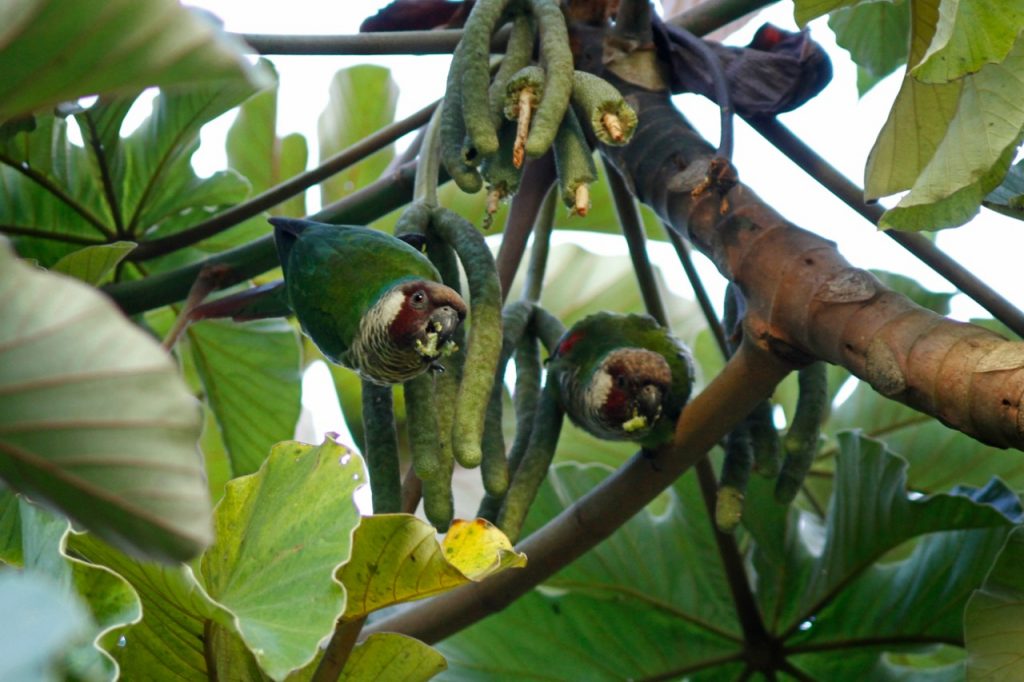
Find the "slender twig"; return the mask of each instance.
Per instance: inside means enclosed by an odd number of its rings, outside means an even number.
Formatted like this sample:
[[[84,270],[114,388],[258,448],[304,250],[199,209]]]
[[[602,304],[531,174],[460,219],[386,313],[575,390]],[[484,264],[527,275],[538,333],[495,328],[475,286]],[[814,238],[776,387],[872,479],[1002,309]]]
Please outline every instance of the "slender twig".
[[[540,206],[556,178],[553,157],[549,152],[542,157],[528,163],[525,168],[519,190],[511,202],[501,244],[495,259],[502,290],[502,301],[506,299],[522,258],[528,239],[536,220]]]
[[[452,54],[461,38],[463,31],[459,29],[443,30],[383,32],[364,33],[345,35],[286,35],[264,34],[234,34],[257,52],[266,55],[361,55]],[[491,42],[492,53],[503,53],[508,41],[509,29],[504,28],[496,32]]]
[[[534,237],[531,249],[531,253],[523,286],[522,298],[527,301],[538,302],[541,295],[550,248],[550,239],[553,227],[558,196],[552,185],[544,200],[539,211],[533,230]]]
[[[326,160],[316,168],[296,176],[250,199],[188,229],[170,236],[142,243],[128,258],[135,261],[146,260],[172,252],[213,236],[286,200],[369,156],[406,134],[424,125],[440,102],[434,102],[403,120],[390,124]]]
[[[86,124],[86,129],[89,145],[93,151],[97,165],[100,171],[104,194],[115,225],[115,230],[118,237],[123,237],[127,235],[122,217],[115,187],[110,172],[109,164],[104,147],[91,112],[87,110],[79,120],[84,120]]]
[[[27,236],[72,244],[87,245],[102,245],[110,242],[102,239],[56,232],[49,232],[44,230],[19,226],[5,225],[0,225],[0,233],[19,236]]]
[[[626,241],[634,270],[645,306],[649,314],[664,327],[669,328],[668,316],[658,288],[656,275],[646,253],[646,238],[641,217],[633,196],[619,173],[610,163],[604,162],[604,167],[618,218]]]
[[[732,535],[720,532],[714,523],[717,486],[711,465],[707,458],[702,458],[696,462],[696,469],[702,495],[733,599],[738,618],[748,643],[763,641],[767,638],[767,632],[764,625],[745,571],[743,558]],[[606,162],[609,184],[640,288],[647,312],[664,327],[668,328],[669,324],[665,307],[659,291],[655,272],[646,252],[646,242],[641,219],[634,200],[620,175]]]
[[[706,319],[718,347],[726,359],[729,355],[728,344],[724,330],[711,301],[693,262],[690,249],[683,237],[668,225],[663,223],[667,235],[675,250],[678,258],[692,288],[696,299]]]
[[[173,348],[192,320],[192,312],[211,293],[221,286],[220,282],[228,271],[227,266],[210,266],[201,270],[190,290],[183,306],[170,330],[165,337],[161,344],[164,349],[169,351]]]
[[[980,305],[1019,336],[1024,338],[1024,313],[927,239],[917,234],[887,229],[884,233]],[[783,125],[774,119],[748,119],[749,123],[764,137],[798,165],[809,175],[872,224],[877,225],[884,211],[880,205],[865,203],[863,190],[845,177]]]
[[[112,241],[117,239],[116,233],[109,228],[95,215],[42,173],[34,169],[26,162],[19,162],[5,154],[0,154],[0,163],[6,164],[30,179],[69,207],[109,240]]]
[[[366,620],[365,616],[353,620],[339,622],[321,660],[311,678],[311,682],[335,682],[339,679],[350,654],[355,645]]]
[[[403,480],[401,492],[401,512],[407,514],[414,514],[420,502],[422,495],[422,481],[415,473],[414,467],[409,466]]]
[[[267,235],[239,247],[215,255],[201,261],[142,279],[108,285],[102,288],[129,316],[175,302],[184,298],[201,270],[210,265],[225,264],[230,266],[230,272],[221,283],[225,287],[238,283],[267,271],[279,264],[273,236]],[[396,173],[380,179],[356,192],[310,216],[311,220],[333,223],[365,224],[408,202],[411,195],[414,170],[413,164],[408,164]]]
[[[503,608],[595,546],[643,508],[713,447],[759,402],[768,397],[792,367],[750,343],[744,343],[723,369],[700,394],[690,401],[680,417],[672,444],[651,457],[638,452],[606,479],[520,543],[517,548],[531,559],[524,568],[500,573],[482,582],[463,586],[369,625],[363,632],[400,632],[430,643],[438,641]]]

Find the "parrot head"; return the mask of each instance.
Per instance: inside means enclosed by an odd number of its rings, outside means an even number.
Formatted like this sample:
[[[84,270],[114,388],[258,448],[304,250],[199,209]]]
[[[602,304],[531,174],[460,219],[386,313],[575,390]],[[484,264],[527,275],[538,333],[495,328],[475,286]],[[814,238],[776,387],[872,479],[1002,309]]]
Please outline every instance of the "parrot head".
[[[688,349],[648,316],[598,313],[582,320],[569,329],[558,343],[549,363],[549,376],[558,382],[563,407],[574,423],[598,438],[633,441],[652,447],[670,438],[676,420],[689,396],[693,378],[692,363]]]
[[[453,337],[466,315],[466,305],[458,292],[440,282],[438,271],[420,251],[403,241],[382,232],[358,226],[330,225],[311,221],[271,217],[289,301],[304,331],[329,360],[355,370],[366,379],[381,384],[397,383],[413,378],[429,368],[439,368],[438,359],[456,350]]]

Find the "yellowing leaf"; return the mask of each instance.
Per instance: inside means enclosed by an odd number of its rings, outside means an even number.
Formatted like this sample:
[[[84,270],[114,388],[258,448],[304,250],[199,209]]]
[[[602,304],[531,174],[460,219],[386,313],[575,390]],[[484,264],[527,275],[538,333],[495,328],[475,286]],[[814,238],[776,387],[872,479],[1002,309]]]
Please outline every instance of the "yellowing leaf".
[[[471,581],[477,581],[506,568],[525,565],[526,556],[513,551],[505,535],[483,520],[480,531],[465,532],[443,545],[437,541],[433,527],[421,520],[407,514],[386,514],[364,517],[354,534],[352,558],[338,573],[348,595],[344,619],[350,620],[390,605],[420,599],[446,591]],[[477,522],[456,522],[452,528],[459,528],[460,524],[476,526]],[[458,567],[450,558],[458,555]]]
[[[467,521],[459,519],[452,523],[442,543],[446,559],[470,579],[478,581],[505,568],[525,566],[526,558],[524,554],[516,552],[505,534],[485,519]]]

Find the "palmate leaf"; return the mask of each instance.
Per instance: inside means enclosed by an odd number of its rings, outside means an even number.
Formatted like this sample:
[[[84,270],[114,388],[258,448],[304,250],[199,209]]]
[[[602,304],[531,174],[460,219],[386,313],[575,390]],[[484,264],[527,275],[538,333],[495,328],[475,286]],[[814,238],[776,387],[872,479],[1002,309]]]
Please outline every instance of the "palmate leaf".
[[[300,134],[294,133],[281,138],[276,135],[278,90],[277,77],[270,62],[264,60],[262,64],[267,72],[272,75],[274,86],[266,89],[249,98],[240,108],[238,115],[227,134],[226,146],[228,166],[249,180],[253,194],[258,194],[305,170],[308,158],[308,148],[305,138]],[[305,194],[301,194],[270,210],[275,215],[301,217],[305,215]]]
[[[939,18],[935,33],[927,52],[911,72],[914,77],[923,82],[947,82],[978,71],[986,64],[1003,62],[1017,38],[1024,21],[1024,8],[1017,3],[994,3],[981,0],[941,0],[939,7]]]
[[[113,658],[98,646],[110,630],[138,621],[141,617],[141,605],[135,593],[123,578],[109,570],[69,556],[65,551],[65,542],[70,529],[67,519],[37,506],[22,498],[18,500],[11,492],[3,494],[15,499],[22,530],[20,542],[24,561],[21,568],[28,574],[48,577],[65,590],[70,598],[82,597],[91,616],[91,638],[67,651],[64,664],[72,678],[86,680],[114,680],[117,676],[117,668]]]
[[[210,541],[209,502],[195,445],[200,429],[198,408],[169,358],[151,338],[127,321],[101,293],[72,279],[38,271],[17,260],[7,248],[0,248],[0,384],[0,474],[12,487],[54,505],[97,534],[130,552],[163,560],[183,560],[195,555]]]
[[[278,444],[257,474],[231,480],[215,511],[216,541],[193,570],[190,566],[165,567],[132,559],[90,536],[72,536],[71,547],[88,560],[118,572],[135,588],[143,605],[143,621],[113,634],[125,636],[123,647],[110,638],[104,642],[121,665],[125,679],[170,680],[208,680],[211,674],[241,674],[243,679],[257,679],[264,674],[279,680],[313,660],[319,641],[329,634],[345,605],[345,590],[332,576],[349,555],[352,533],[360,519],[351,494],[366,481],[361,459],[330,439],[317,447],[291,442]],[[248,666],[253,675],[243,675],[241,666]]]
[[[239,476],[256,472],[273,444],[292,438],[301,408],[301,364],[298,332],[283,319],[244,322],[206,321],[191,326],[188,331],[189,347],[205,391],[205,396],[218,422],[230,459],[233,475]]]
[[[328,105],[318,121],[320,159],[324,160],[357,142],[373,132],[393,122],[398,94],[398,89],[387,68],[371,65],[359,65],[338,71],[332,80]],[[394,145],[389,145],[352,167],[334,176],[321,184],[321,200],[324,205],[338,200],[377,179],[394,154]]]
[[[889,1],[882,0],[862,4],[832,12],[828,20],[829,26],[835,34],[837,43],[849,52],[851,57],[858,67],[858,91],[861,96],[877,82],[905,63],[907,59],[910,24],[910,3],[906,0]]]
[[[1024,611],[1024,583],[1021,579],[1020,567],[1024,561],[1024,528],[1018,528],[1011,533],[983,584],[969,599],[965,616],[965,639],[969,656],[967,662],[967,676],[969,680],[1009,681],[1019,679],[1024,673],[1024,658],[1020,624]]]
[[[115,0],[98,4],[69,5],[61,0],[4,0],[5,31],[0,38],[0,72],[6,74],[0,87],[0,121],[86,95],[140,90],[146,86],[184,84],[215,80],[260,83],[261,78],[244,57],[242,45],[224,34],[210,20],[179,5],[175,0]]]
[[[789,662],[819,680],[914,679],[904,668],[885,662],[884,649],[902,650],[961,640],[961,615],[968,595],[977,587],[1020,513],[1018,498],[998,482],[969,495],[938,495],[917,501],[906,498],[903,463],[876,443],[848,433],[842,440],[836,492],[824,527],[773,501],[771,482],[755,477],[748,492],[745,522],[749,528],[751,579],[768,630],[785,641]],[[622,679],[630,677],[733,679],[742,671],[743,637],[696,484],[690,474],[677,483],[669,498],[634,518],[602,544],[507,609],[439,645],[449,661],[448,679],[476,679],[484,672],[497,679]],[[551,471],[530,517],[533,528],[563,509],[607,475],[606,468],[562,465]],[[876,564],[889,550],[914,537],[921,537],[907,560]],[[946,668],[914,672],[923,680],[955,679]],[[822,538],[813,552],[801,525],[810,524],[810,536]]]
[[[69,275],[86,283],[97,286],[107,280],[116,267],[136,246],[134,242],[118,241],[113,243],[86,247],[66,255],[53,266],[52,271]]]

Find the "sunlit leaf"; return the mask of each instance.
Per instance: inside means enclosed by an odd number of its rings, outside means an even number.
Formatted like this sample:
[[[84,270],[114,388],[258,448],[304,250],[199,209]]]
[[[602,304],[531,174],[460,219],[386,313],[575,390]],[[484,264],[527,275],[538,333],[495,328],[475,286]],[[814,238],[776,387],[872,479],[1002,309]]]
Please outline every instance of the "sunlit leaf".
[[[90,627],[89,615],[82,602],[52,579],[36,574],[4,570],[0,572],[0,603],[4,616],[0,621],[0,680],[37,680],[41,682],[55,682],[64,676],[58,674],[60,660],[64,652],[87,637]]]
[[[967,663],[967,680],[1010,681],[1024,677],[1024,634],[1020,626],[1024,613],[1024,584],[1021,579],[1020,567],[1024,564],[1024,528],[1018,528],[1010,535],[981,587],[973,594],[967,604],[965,616],[965,641],[969,656]]]
[[[205,321],[191,326],[188,331],[190,347],[210,405],[216,417],[229,454],[233,473],[237,476],[256,472],[274,443],[293,438],[301,407],[301,372],[297,331],[283,319],[239,323],[219,321]]]
[[[428,523],[407,514],[385,514],[365,517],[356,531],[352,558],[338,573],[348,593],[345,618],[351,620],[386,606],[422,598],[446,591],[465,583],[482,579],[497,571],[523,565],[526,557],[513,551],[502,533],[485,521],[463,522],[454,528],[459,531],[451,540],[446,539],[443,545],[437,541],[435,530]]]
[[[331,83],[329,104],[318,120],[320,160],[323,160],[339,152],[393,121],[398,97],[398,89],[387,68],[371,65],[359,65],[338,71]],[[395,153],[392,144],[356,165],[331,177],[321,185],[321,200],[324,205],[335,201],[376,180]]]
[[[333,579],[336,568],[349,558],[353,532],[360,518],[352,496],[357,487],[366,483],[362,460],[329,438],[316,447],[291,441],[277,444],[258,473],[230,481],[215,513],[216,542],[202,558],[202,575],[211,596],[234,613],[242,637],[268,675],[278,679],[312,659],[322,638],[330,634],[346,603],[345,589]]]
[[[260,82],[260,76],[251,68],[238,41],[225,35],[208,18],[186,9],[173,0],[115,0],[98,4],[69,5],[61,0],[22,0],[4,5],[5,29],[0,39],[0,73],[6,74],[0,86],[0,120],[87,95],[135,90],[152,85],[178,85],[215,80]]]
[[[120,241],[109,244],[86,247],[61,258],[53,267],[54,271],[68,275],[92,285],[98,285],[104,282],[117,266],[137,245],[133,242]]]
[[[949,122],[948,130],[932,157],[916,179],[909,194],[883,216],[880,226],[904,229],[935,229],[963,224],[976,214],[985,196],[1001,182],[1013,159],[1024,125],[1024,39],[1020,39],[1003,62],[987,65],[975,74],[964,77],[955,115]]]
[[[226,146],[228,165],[250,181],[254,195],[263,192],[306,169],[308,150],[305,138],[300,134],[291,134],[281,138],[276,134],[278,89],[276,75],[269,62],[264,61],[273,77],[275,85],[253,96],[240,107],[238,115],[227,134]],[[271,210],[272,214],[299,217],[306,215],[304,193]]]
[[[798,24],[802,27],[806,25],[811,20],[840,8],[853,6],[858,4],[863,0],[795,0],[794,5],[794,17]]]
[[[197,406],[166,353],[149,336],[127,321],[108,299],[94,289],[69,278],[38,271],[18,261],[6,248],[0,248],[0,409],[0,474],[12,487],[53,504],[92,531],[130,552],[166,560],[182,560],[196,555],[210,540],[209,501],[195,447],[200,425]]]
[[[978,71],[985,65],[1003,61],[1016,40],[1024,23],[1024,7],[1014,2],[989,2],[985,0],[941,0],[936,31],[926,54],[912,71],[914,77],[923,82],[947,82]]]

